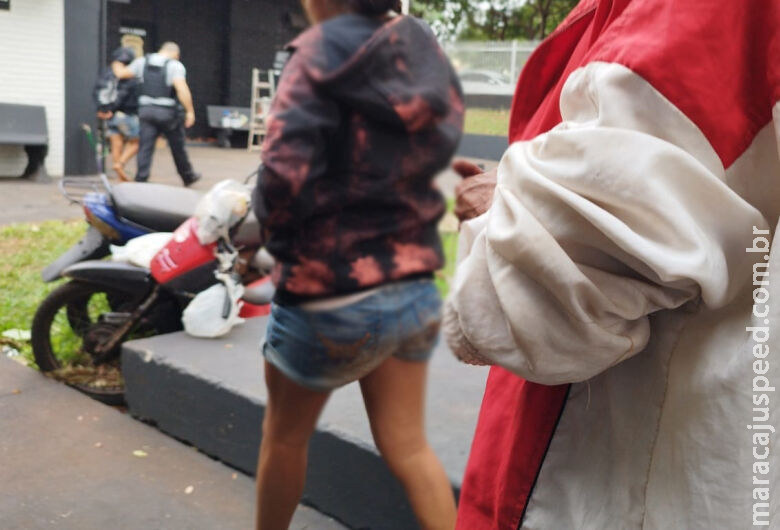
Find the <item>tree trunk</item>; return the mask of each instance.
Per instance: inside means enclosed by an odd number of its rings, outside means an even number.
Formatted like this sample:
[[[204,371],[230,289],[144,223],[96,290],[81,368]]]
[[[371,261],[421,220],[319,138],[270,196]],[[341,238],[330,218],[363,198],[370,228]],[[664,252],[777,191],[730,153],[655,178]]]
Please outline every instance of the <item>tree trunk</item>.
[[[541,4],[540,15],[541,15],[540,34],[541,39],[544,39],[547,35],[547,23],[551,14],[552,0],[541,0]]]

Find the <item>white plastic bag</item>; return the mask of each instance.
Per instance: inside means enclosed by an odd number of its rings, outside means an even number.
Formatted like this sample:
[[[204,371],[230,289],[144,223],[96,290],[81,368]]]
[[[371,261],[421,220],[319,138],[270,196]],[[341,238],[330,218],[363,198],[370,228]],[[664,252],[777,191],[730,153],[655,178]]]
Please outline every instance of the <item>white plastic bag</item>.
[[[251,198],[248,187],[233,180],[224,180],[215,185],[200,201],[196,208],[195,216],[197,220],[197,230],[196,234],[200,243],[206,245],[215,242],[221,237],[227,237],[229,230],[244,218],[248,211]]]
[[[193,299],[184,311],[182,321],[186,332],[192,336],[202,338],[215,338],[225,335],[236,325],[245,321],[238,316],[242,305],[240,299],[244,291],[243,286],[230,279],[226,283],[219,283],[200,293]],[[230,312],[227,318],[223,318],[223,312],[227,299],[230,304]]]
[[[172,233],[159,232],[140,236],[131,240],[125,246],[110,246],[113,261],[129,263],[140,267],[149,268],[153,258],[173,237]]]

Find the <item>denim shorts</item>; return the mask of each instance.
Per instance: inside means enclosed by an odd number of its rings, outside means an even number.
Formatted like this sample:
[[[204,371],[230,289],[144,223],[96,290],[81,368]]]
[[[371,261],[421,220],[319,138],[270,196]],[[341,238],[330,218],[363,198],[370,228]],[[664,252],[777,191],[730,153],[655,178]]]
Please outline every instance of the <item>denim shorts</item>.
[[[138,139],[140,135],[140,123],[137,115],[130,115],[120,112],[116,112],[107,122],[106,136],[120,135],[127,139]]]
[[[262,350],[265,359],[297,384],[313,390],[328,391],[360,379],[368,374],[390,356],[410,362],[425,362],[429,360],[437,342],[441,319],[441,300],[434,282],[429,279],[393,283],[382,287],[369,296],[349,305],[333,309],[309,310],[298,307],[273,304]]]

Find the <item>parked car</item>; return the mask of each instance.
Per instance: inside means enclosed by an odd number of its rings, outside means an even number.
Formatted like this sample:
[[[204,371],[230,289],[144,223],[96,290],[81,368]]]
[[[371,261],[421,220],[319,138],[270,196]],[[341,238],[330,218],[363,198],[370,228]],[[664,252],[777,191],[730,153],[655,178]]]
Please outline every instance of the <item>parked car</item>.
[[[465,94],[480,94],[513,95],[514,91],[514,85],[508,75],[489,70],[462,70],[459,75],[463,88]]]

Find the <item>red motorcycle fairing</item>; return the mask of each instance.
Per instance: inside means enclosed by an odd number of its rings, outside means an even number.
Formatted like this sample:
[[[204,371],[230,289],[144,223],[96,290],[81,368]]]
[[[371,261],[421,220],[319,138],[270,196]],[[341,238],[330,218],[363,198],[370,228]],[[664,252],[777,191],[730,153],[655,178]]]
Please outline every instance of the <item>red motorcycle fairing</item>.
[[[164,285],[185,274],[215,261],[217,244],[202,245],[196,236],[197,224],[196,218],[190,218],[175,231],[172,238],[154,257],[151,262],[151,275],[159,283]]]
[[[153,258],[150,265],[151,275],[157,282],[169,289],[180,290],[195,294],[218,282],[214,275],[217,265],[217,242],[203,246],[197,238],[197,221],[194,217],[189,219],[174,232],[171,239]],[[257,301],[244,300],[240,316],[244,318],[270,315],[270,299],[273,293],[273,287],[267,294],[268,288],[260,288]],[[253,294],[258,287],[270,282],[270,276],[249,284],[247,288]]]

